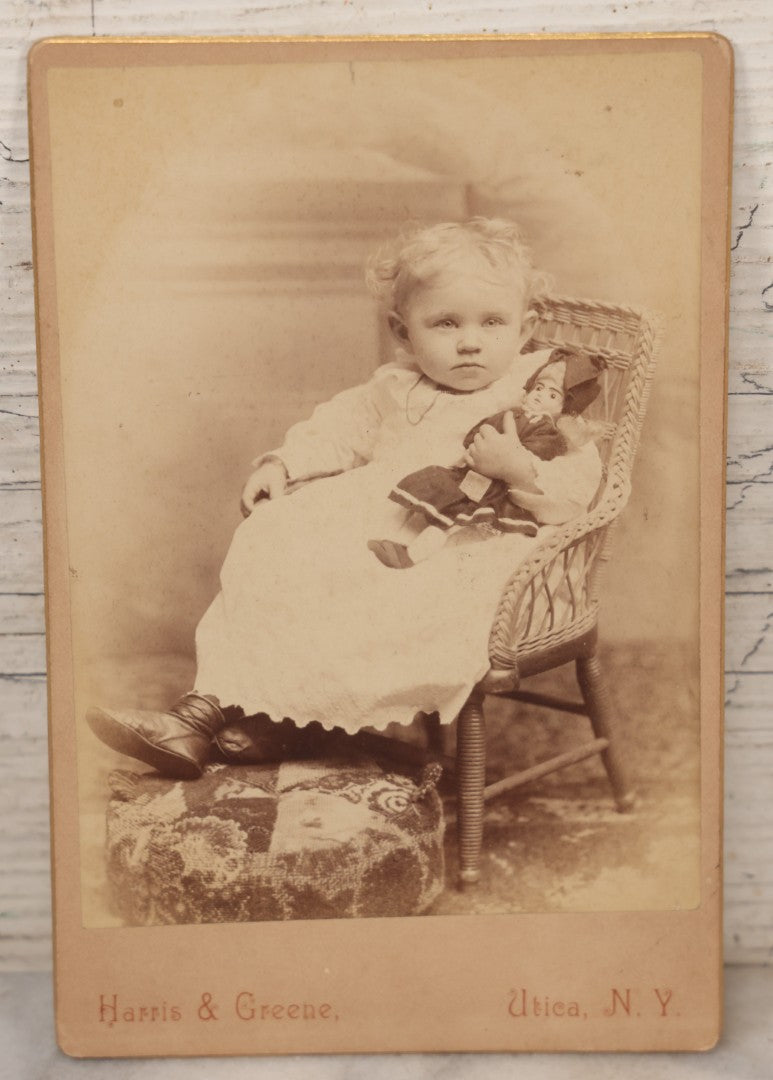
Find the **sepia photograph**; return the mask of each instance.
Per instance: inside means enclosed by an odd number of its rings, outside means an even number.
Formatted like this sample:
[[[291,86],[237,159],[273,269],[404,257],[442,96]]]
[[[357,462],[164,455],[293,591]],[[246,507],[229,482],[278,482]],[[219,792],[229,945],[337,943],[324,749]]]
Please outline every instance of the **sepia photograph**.
[[[326,924],[386,956],[395,933],[516,933],[504,915],[568,919],[595,913],[622,934],[629,915],[695,912],[702,904],[702,782],[719,729],[701,729],[702,636],[720,615],[700,608],[704,466],[700,395],[722,392],[723,371],[701,345],[705,76],[701,51],[667,42],[481,42],[110,43],[41,45],[34,151],[42,290],[55,316],[40,323],[53,733],[67,751],[51,758],[63,842],[54,858],[77,888],[65,899],[67,931],[119,932],[122,951],[150,947],[149,928],[187,927],[213,950],[217,924],[290,924],[322,950]],[[529,1014],[527,987],[513,987],[510,1016]],[[100,982],[100,1024],[119,1007]]]
[[[55,221],[81,826],[83,918],[86,925],[490,912],[688,908],[698,903],[698,764],[697,451],[700,68],[681,54],[520,58],[162,66],[51,72],[53,187],[63,209]]]

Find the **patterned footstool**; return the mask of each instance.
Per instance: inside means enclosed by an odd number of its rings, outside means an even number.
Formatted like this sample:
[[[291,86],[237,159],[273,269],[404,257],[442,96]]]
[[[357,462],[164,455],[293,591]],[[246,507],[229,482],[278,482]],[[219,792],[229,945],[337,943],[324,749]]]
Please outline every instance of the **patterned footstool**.
[[[174,781],[154,773],[114,772],[110,775],[111,798],[107,810],[107,847],[108,877],[114,905],[125,922],[134,925],[409,915],[424,911],[442,891],[444,873],[442,804],[435,789],[441,767],[429,765],[418,783],[403,774],[388,772],[373,760],[295,761],[271,765],[210,765],[196,781]]]

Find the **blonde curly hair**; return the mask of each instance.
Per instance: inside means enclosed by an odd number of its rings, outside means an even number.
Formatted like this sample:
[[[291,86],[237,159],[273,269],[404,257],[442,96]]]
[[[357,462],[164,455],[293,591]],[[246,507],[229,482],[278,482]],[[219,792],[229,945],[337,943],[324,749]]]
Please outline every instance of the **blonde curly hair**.
[[[430,226],[412,225],[398,235],[395,240],[378,251],[368,262],[365,275],[368,288],[387,310],[401,313],[408,298],[415,289],[427,283],[457,258],[473,254],[478,256],[494,270],[505,275],[517,274],[523,282],[526,307],[534,296],[549,290],[552,285],[550,276],[534,267],[531,251],[524,241],[518,227],[512,222],[502,219],[475,217],[465,222],[446,222]]]

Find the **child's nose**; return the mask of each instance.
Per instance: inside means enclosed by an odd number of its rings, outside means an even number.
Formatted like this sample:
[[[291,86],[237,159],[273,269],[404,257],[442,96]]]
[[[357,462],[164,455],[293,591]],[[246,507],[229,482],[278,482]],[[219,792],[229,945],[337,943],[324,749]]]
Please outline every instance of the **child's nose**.
[[[463,353],[479,352],[481,347],[480,340],[480,336],[474,328],[463,328],[459,336],[457,343],[457,352]]]

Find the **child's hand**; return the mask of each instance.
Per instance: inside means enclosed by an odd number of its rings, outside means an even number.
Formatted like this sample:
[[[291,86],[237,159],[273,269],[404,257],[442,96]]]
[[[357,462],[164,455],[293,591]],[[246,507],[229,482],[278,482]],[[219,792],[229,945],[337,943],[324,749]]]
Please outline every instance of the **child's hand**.
[[[266,494],[270,500],[276,498],[284,494],[287,484],[287,473],[284,465],[279,460],[269,460],[258,467],[248,478],[243,489],[241,497],[241,511],[244,517],[249,517],[259,500]]]
[[[484,425],[476,435],[467,451],[466,460],[476,471],[491,478],[503,480],[511,486],[518,486],[533,481],[535,472],[531,456],[524,448],[518,436],[513,415],[509,412],[503,419],[504,432],[500,434],[492,425]]]

